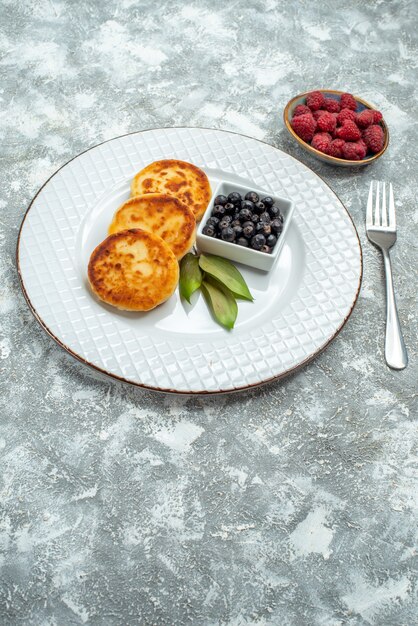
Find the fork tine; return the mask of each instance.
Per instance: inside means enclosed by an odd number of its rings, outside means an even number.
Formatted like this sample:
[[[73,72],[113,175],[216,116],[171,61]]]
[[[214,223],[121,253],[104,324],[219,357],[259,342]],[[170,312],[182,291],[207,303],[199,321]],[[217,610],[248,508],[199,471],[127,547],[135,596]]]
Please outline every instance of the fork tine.
[[[373,224],[373,180],[370,184],[367,206],[366,221],[366,226],[370,228]]]
[[[382,184],[382,203],[381,210],[382,216],[381,214],[382,220],[382,226],[384,227],[388,225],[387,223],[386,196],[386,184],[384,181]]]
[[[374,225],[379,226],[380,224],[380,182],[376,180],[376,191],[375,208],[375,212]]]
[[[389,226],[392,228],[396,228],[396,222],[395,207],[393,189],[392,183],[390,183],[389,188]]]

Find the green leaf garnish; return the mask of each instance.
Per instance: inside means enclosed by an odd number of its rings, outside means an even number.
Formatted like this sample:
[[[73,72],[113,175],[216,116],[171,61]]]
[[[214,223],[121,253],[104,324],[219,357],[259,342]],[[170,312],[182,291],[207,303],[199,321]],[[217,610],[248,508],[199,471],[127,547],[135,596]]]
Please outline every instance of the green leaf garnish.
[[[199,265],[199,261],[198,257],[191,253],[187,253],[181,260],[180,265],[180,276],[179,287],[181,296],[187,300],[190,304],[190,299],[192,295],[201,285],[203,276]]]
[[[233,295],[228,289],[217,283],[217,281],[208,280],[205,278],[201,285],[201,289],[207,304],[217,322],[229,330],[233,328],[237,317],[238,309],[237,304]]]
[[[218,280],[230,290],[235,297],[253,301],[253,297],[248,288],[243,277],[236,267],[228,260],[218,256],[201,254],[199,260],[200,268],[206,273]]]

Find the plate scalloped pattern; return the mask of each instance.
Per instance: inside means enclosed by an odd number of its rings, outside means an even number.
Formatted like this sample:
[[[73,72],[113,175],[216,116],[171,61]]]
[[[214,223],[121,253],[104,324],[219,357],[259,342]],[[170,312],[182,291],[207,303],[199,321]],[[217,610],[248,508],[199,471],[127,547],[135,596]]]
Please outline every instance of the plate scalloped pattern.
[[[317,175],[291,156],[265,143],[238,134],[215,130],[194,128],[171,128],[138,132],[110,140],[83,153],[62,167],[43,187],[33,201],[23,221],[18,244],[18,266],[24,293],[32,310],[45,328],[62,346],[84,362],[108,374],[135,384],[158,390],[182,393],[211,393],[246,388],[289,373],[312,358],[325,347],[345,323],[357,299],[362,275],[361,247],[352,220],[335,194]],[[174,334],[170,337],[145,334],[139,324],[137,333],[133,334],[104,309],[98,313],[80,276],[77,260],[77,235],[80,224],[90,209],[106,190],[129,178],[147,163],[167,156],[193,162],[203,168],[216,168],[253,181],[257,187],[283,193],[290,188],[296,207],[293,219],[303,238],[306,256],[303,278],[295,296],[267,323],[244,332],[218,338],[193,335],[189,340]]]

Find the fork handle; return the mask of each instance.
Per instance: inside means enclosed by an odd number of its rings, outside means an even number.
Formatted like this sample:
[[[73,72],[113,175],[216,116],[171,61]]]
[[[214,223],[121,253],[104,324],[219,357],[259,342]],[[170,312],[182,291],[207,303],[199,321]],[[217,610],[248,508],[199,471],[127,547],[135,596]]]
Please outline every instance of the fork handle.
[[[386,325],[385,348],[385,358],[388,366],[394,369],[400,370],[405,368],[408,363],[408,358],[404,340],[402,334],[398,315],[393,285],[392,271],[390,258],[388,250],[382,250],[383,254],[386,282]]]

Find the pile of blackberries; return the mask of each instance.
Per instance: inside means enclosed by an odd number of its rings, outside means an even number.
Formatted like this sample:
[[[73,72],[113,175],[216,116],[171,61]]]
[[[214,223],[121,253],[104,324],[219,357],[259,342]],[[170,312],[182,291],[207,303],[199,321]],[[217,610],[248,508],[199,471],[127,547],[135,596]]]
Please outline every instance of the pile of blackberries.
[[[228,196],[219,195],[215,198],[212,213],[201,232],[208,236],[270,254],[273,250],[283,229],[283,217],[279,209],[274,203],[273,198],[268,196],[260,199],[259,195],[252,190],[246,194],[244,200],[239,192],[232,192]]]

